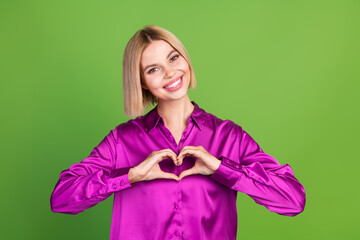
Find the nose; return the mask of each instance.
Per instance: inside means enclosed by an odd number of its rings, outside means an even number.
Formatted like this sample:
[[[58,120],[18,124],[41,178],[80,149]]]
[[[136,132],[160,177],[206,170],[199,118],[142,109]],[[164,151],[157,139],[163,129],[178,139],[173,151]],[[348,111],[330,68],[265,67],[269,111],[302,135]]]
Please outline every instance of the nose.
[[[175,75],[175,71],[172,67],[168,67],[164,69],[165,71],[165,78],[171,78]]]

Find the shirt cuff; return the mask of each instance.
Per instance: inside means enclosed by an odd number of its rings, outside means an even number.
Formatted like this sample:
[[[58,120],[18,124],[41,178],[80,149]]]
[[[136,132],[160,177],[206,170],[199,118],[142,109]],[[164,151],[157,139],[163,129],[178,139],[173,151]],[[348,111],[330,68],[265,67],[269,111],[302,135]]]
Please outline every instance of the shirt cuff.
[[[228,166],[228,164],[232,165],[234,162],[224,157],[220,157],[221,163],[221,165],[220,163],[219,168],[209,177],[224,185],[230,188],[232,188],[238,180],[244,173],[239,169],[235,165],[235,169],[231,167]]]
[[[123,190],[132,186],[129,181],[128,174],[130,167],[126,167],[124,168],[116,169],[110,172],[110,173],[107,185],[107,192],[114,192],[118,191]]]

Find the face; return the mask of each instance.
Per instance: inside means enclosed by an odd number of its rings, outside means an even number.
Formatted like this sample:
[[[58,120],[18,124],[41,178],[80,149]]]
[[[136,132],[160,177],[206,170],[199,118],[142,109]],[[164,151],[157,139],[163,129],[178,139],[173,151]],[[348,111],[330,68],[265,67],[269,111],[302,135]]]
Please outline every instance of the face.
[[[143,88],[149,90],[152,94],[158,98],[158,101],[164,101],[177,100],[187,96],[187,92],[190,82],[190,69],[186,60],[169,44],[165,41],[161,40],[151,41],[149,46],[143,51],[140,62],[142,74],[144,81]]]

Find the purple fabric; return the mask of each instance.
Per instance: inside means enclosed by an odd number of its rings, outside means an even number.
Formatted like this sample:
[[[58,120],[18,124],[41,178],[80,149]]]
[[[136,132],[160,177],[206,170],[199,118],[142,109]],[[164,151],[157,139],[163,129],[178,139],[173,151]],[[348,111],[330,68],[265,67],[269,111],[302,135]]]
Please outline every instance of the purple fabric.
[[[229,120],[222,120],[202,109],[193,101],[194,109],[178,146],[155,108],[145,115],[121,124],[114,129],[91,151],[90,156],[61,173],[51,197],[51,211],[72,214],[77,214],[114,194],[114,199],[110,240],[125,239],[129,240],[156,239],[192,239],[196,240],[223,239],[236,239],[237,229],[237,214],[236,203],[237,191],[247,194],[257,203],[278,214],[289,216],[294,216],[303,211],[305,203],[305,192],[303,187],[294,176],[291,168],[288,164],[281,165],[271,156],[263,152],[257,143],[240,126]],[[188,176],[179,181],[164,179],[145,181],[129,184],[128,170],[146,159],[151,152],[169,148],[178,154],[184,146],[201,146],[222,162],[213,175],[194,175]],[[178,174],[194,165],[195,157],[185,157],[181,166],[175,166],[170,158],[158,163],[163,171]]]

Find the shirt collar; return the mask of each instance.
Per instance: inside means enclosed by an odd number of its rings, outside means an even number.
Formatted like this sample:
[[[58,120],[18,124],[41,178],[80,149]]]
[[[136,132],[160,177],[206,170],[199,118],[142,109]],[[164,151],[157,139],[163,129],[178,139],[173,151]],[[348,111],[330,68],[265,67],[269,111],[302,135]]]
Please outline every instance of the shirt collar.
[[[163,124],[163,120],[162,118],[159,114],[158,115],[157,106],[154,108],[144,116],[143,120],[145,131],[148,132],[152,130],[156,125],[162,122]],[[196,101],[192,101],[190,102],[194,105],[194,109],[188,120],[189,122],[190,118],[200,130],[202,129],[206,116],[207,116],[205,111],[198,106],[195,102]]]

